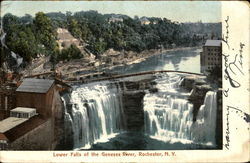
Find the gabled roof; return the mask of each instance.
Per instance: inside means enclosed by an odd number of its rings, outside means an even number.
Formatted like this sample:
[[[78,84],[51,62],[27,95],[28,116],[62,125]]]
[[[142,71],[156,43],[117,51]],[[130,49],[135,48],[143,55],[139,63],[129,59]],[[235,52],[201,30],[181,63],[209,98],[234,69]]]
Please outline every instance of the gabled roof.
[[[149,21],[147,17],[142,17],[141,16],[140,21]]]
[[[22,84],[18,87],[16,91],[19,92],[24,92],[41,93],[48,93],[46,92],[50,89],[54,82],[54,80],[43,79],[27,78],[23,80]]]
[[[205,44],[205,46],[221,46],[221,40],[207,40]]]

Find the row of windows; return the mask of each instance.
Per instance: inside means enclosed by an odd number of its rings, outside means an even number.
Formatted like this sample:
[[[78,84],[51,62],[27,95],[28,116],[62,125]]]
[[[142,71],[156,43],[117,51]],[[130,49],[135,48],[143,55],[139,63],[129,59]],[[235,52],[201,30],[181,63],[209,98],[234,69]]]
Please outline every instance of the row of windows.
[[[208,60],[221,60],[221,58],[217,58],[211,57],[213,58],[208,57]]]
[[[215,67],[210,67],[209,65],[208,70],[211,70]]]
[[[11,117],[24,118],[29,118],[35,115],[37,114],[35,112],[29,113],[21,113],[15,112],[11,112]]]
[[[219,63],[213,62],[208,62],[208,65],[219,65]]]
[[[219,53],[208,53],[208,55],[216,55],[217,56],[222,54]]]
[[[221,50],[219,49],[214,49],[208,48],[208,51],[214,51],[217,52],[215,51],[219,52]]]

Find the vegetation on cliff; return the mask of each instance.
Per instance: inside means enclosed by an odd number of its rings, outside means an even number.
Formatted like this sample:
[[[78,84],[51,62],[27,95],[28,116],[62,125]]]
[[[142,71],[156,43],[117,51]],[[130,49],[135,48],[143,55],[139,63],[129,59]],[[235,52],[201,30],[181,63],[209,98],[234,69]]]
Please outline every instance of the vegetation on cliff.
[[[79,58],[78,51],[73,46],[68,49],[63,51],[59,51],[56,41],[56,29],[59,27],[68,29],[74,37],[78,38],[84,44],[86,49],[98,57],[108,49],[112,48],[118,51],[123,50],[139,52],[149,49],[167,48],[189,46],[194,46],[201,45],[203,40],[209,37],[220,37],[221,29],[221,23],[203,23],[199,22],[195,23],[183,23],[173,22],[165,18],[157,18],[153,17],[149,18],[144,17],[148,22],[148,24],[141,23],[143,19],[136,16],[133,18],[125,15],[109,14],[101,14],[96,11],[82,11],[72,14],[70,11],[65,14],[60,12],[48,13],[39,12],[33,17],[27,14],[22,17],[18,17],[11,14],[6,14],[2,17],[3,21],[3,28],[6,33],[6,45],[14,52],[24,58],[24,61],[29,62],[39,54],[53,55],[52,60],[57,61],[63,59],[75,59]],[[115,21],[111,21],[116,17]]]

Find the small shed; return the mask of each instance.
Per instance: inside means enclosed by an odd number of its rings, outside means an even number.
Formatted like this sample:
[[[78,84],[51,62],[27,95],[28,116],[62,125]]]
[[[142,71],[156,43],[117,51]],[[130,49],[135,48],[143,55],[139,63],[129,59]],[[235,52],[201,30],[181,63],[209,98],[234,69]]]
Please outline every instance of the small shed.
[[[54,80],[43,79],[27,78],[23,80],[22,84],[18,87],[16,91],[17,101],[17,107],[21,107],[36,108],[36,112],[43,116],[47,117],[51,115],[52,113],[52,107],[54,92],[55,83]]]
[[[16,107],[18,108],[13,109],[10,111],[10,115],[11,117],[26,118],[30,118],[36,115],[36,109],[34,108],[20,107]]]

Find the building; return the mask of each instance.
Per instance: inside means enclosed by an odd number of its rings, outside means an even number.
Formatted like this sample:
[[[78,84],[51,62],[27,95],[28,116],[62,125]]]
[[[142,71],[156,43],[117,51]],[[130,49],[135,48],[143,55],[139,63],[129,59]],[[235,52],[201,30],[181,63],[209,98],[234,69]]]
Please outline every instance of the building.
[[[34,108],[32,108],[18,107],[16,108],[11,110],[10,113],[10,117],[26,118],[30,118],[38,114],[36,114],[36,109]]]
[[[62,133],[62,120],[63,116],[62,111],[62,105],[59,93],[57,89],[56,84],[54,80],[28,78],[24,79],[20,86],[15,90],[16,98],[16,108],[9,110],[9,116],[1,121],[0,122],[0,150],[50,150],[54,149],[59,142],[59,138]]]
[[[42,116],[46,117],[50,117],[52,114],[52,109],[51,111],[52,106],[54,90],[54,86],[55,86],[54,80],[42,79],[27,78],[25,79],[24,79],[21,85],[17,88],[16,93],[17,100],[16,101],[16,105],[17,107],[21,107],[36,108],[37,113],[38,113]]]
[[[0,150],[21,150],[26,149],[24,150],[33,149],[38,149],[43,150],[48,149],[52,149],[53,139],[53,134],[54,134],[52,126],[52,122],[50,119],[46,119],[42,118],[39,114],[36,114],[36,109],[32,108],[19,107],[12,110],[11,111],[11,117],[9,117],[1,121],[0,122]],[[43,140],[46,139],[46,141]]]
[[[222,61],[222,45],[221,40],[207,40],[204,46],[203,47],[202,52],[200,54],[201,72],[204,73],[209,73],[207,72],[217,67],[221,67]]]
[[[70,32],[66,29],[62,28],[58,28],[57,31],[57,42],[59,46],[60,51],[61,50],[65,48],[69,48],[70,46],[74,44],[81,52],[82,53],[84,53],[84,48],[82,44],[79,40],[72,36]]]
[[[150,24],[150,22],[146,17],[142,17],[141,19],[140,17],[140,21],[142,25],[146,25]]]
[[[113,17],[109,18],[108,22],[110,23],[113,22],[123,22],[123,18],[112,16]]]
[[[0,87],[0,120],[2,120],[10,116],[10,110],[15,108],[16,106],[16,92],[15,92],[17,87],[16,84],[12,83],[2,83]]]

